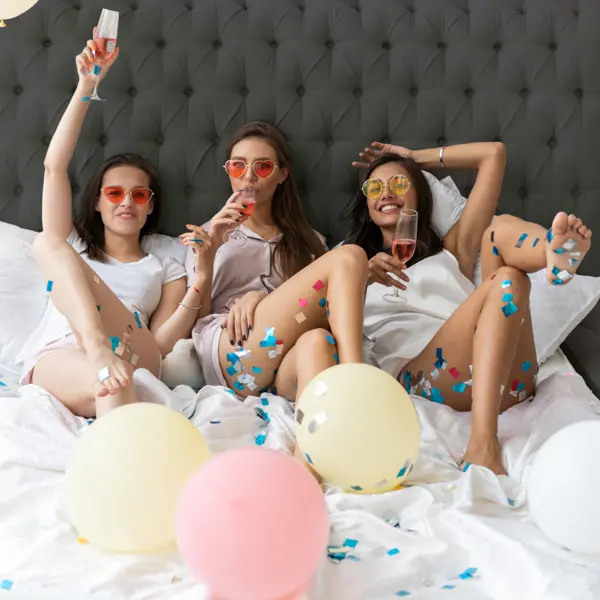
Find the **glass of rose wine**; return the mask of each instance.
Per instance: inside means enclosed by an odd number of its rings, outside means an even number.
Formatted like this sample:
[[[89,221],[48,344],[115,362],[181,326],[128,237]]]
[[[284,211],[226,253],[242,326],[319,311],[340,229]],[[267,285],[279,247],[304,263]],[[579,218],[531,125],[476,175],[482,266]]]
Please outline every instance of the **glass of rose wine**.
[[[417,211],[410,209],[401,209],[396,226],[394,239],[392,243],[392,254],[396,259],[406,263],[413,257],[415,251],[417,238],[418,216]],[[400,295],[398,287],[394,287],[393,292],[387,292],[383,295],[383,299],[389,302],[398,303],[406,303],[406,298]]]
[[[245,217],[250,217],[254,212],[256,205],[256,190],[249,189],[244,191],[243,192],[238,201],[246,207],[239,212]],[[237,247],[244,247],[247,241],[247,235],[238,227],[235,228],[226,232],[224,236],[224,241],[235,244]]]
[[[95,61],[93,73],[96,79],[94,89],[91,95],[85,99],[92,101],[104,101],[98,94],[98,86],[99,82],[98,78],[101,72],[103,62],[110,58],[116,47],[119,18],[119,12],[107,9],[103,9],[97,26],[94,31],[94,39],[97,49],[95,55]]]

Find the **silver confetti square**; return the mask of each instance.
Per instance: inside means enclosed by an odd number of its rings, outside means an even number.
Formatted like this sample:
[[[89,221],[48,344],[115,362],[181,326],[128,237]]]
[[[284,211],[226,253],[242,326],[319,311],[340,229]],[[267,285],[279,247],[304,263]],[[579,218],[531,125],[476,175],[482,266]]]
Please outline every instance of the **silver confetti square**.
[[[381,488],[389,485],[389,481],[387,479],[383,479],[375,484],[376,489],[377,488]]]
[[[566,270],[563,270],[559,272],[557,276],[560,280],[565,281],[569,280],[573,276],[570,272]]]
[[[119,345],[115,348],[114,352],[117,356],[122,357],[125,351],[125,347],[123,344],[119,343]]]
[[[139,362],[139,356],[135,354],[132,354],[130,358],[130,362],[133,366],[137,366]]]
[[[277,357],[277,351],[275,350],[270,350],[269,349],[268,354],[269,359],[276,359]]]
[[[577,259],[573,258],[569,258],[568,261],[569,267],[574,267],[578,265],[580,261]]]
[[[500,395],[503,396],[505,388],[504,384],[503,386],[502,384],[500,387]]]
[[[312,421],[308,424],[308,430],[310,434],[314,434],[320,426],[327,422],[327,416],[325,412],[321,411],[314,416]]]
[[[433,369],[430,374],[431,378],[435,380],[439,379],[440,375],[439,370],[436,368]]]
[[[304,419],[304,414],[302,410],[298,408],[296,412],[296,422],[300,425],[301,425]]]
[[[574,249],[577,245],[577,243],[576,241],[572,239],[568,239],[563,245],[563,248],[568,251],[570,251]]]
[[[314,390],[314,395],[317,396],[325,395],[328,391],[328,387],[326,383],[321,381],[316,383]]]
[[[523,402],[527,397],[527,393],[526,390],[523,390],[519,392],[518,396],[519,402]]]

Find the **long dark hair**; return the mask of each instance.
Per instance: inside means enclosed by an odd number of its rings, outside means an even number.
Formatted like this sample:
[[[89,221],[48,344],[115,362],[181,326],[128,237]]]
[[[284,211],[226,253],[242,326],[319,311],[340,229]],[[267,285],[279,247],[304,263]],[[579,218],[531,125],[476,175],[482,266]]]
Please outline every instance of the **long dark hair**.
[[[368,179],[376,168],[387,163],[396,162],[403,165],[417,193],[418,210],[419,214],[416,250],[413,257],[407,264],[411,265],[440,252],[443,248],[442,241],[435,231],[432,226],[433,197],[428,183],[417,164],[410,158],[392,153],[384,153],[369,164],[363,181]],[[364,249],[369,259],[383,249],[383,237],[380,228],[370,220],[367,201],[360,188],[344,210],[343,216],[351,220],[351,231],[345,243],[356,244]]]
[[[293,175],[290,152],[286,141],[283,135],[275,126],[261,122],[251,122],[239,129],[234,135],[228,146],[227,154],[229,158],[234,146],[242,140],[251,137],[258,137],[264,139],[276,152],[279,166],[288,169],[288,175],[285,181],[277,187],[273,198],[272,209],[273,220],[281,232],[282,236],[275,249],[273,257],[273,266],[286,281],[325,252],[324,245],[310,225],[301,204],[297,186]]]
[[[75,230],[86,246],[86,252],[91,259],[106,263],[106,257],[104,253],[105,241],[105,227],[100,214],[96,209],[102,186],[103,179],[106,172],[113,168],[124,166],[135,167],[143,171],[149,176],[150,182],[149,186],[155,194],[152,199],[153,208],[140,232],[140,240],[146,235],[156,231],[161,217],[163,201],[162,190],[158,174],[154,166],[141,156],[129,153],[112,156],[105,160],[99,167],[88,183],[82,198],[78,215],[74,224]]]

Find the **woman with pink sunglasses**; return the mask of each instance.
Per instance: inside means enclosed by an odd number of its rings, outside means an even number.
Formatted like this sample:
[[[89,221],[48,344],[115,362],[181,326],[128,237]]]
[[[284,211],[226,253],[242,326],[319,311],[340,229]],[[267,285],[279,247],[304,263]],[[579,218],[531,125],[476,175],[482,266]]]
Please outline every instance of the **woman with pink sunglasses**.
[[[204,284],[198,287],[199,319],[193,330],[193,338],[207,384],[226,386],[243,398],[275,387],[279,395],[295,400],[306,384],[320,371],[337,363],[362,362],[362,335],[364,300],[368,273],[366,253],[356,245],[348,245],[326,253],[323,240],[310,226],[303,212],[291,167],[290,153],[283,135],[274,127],[265,123],[250,123],[239,130],[230,141],[225,169],[234,192],[223,208],[203,227],[188,226],[190,231],[180,236],[183,243],[194,250],[188,254],[188,276],[202,279]]]
[[[188,336],[197,318],[197,287],[203,283],[195,280],[186,291],[185,269],[175,261],[161,259],[144,251],[144,237],[156,229],[160,217],[162,196],[156,171],[145,159],[129,153],[107,159],[91,179],[84,194],[79,217],[73,223],[71,188],[67,172],[89,105],[89,97],[96,81],[104,78],[118,57],[119,49],[105,57],[90,39],[85,49],[75,58],[80,82],[60,122],[46,154],[42,207],[43,230],[34,241],[34,256],[47,281],[47,290],[50,300],[42,323],[27,345],[22,383],[34,383],[47,389],[75,414],[86,417],[96,417],[119,405],[135,401],[131,375],[136,368],[144,367],[155,375],[159,374],[161,360],[173,347],[176,341]],[[93,76],[94,67],[103,67],[98,77]]]

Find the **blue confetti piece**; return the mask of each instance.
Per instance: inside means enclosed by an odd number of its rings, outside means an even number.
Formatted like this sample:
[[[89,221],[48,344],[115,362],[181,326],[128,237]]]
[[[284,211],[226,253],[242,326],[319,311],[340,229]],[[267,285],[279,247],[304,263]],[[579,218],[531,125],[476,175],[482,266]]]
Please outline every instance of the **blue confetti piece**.
[[[276,339],[274,336],[270,335],[271,336],[265,336],[265,338],[259,343],[260,347],[275,347],[276,345]]]
[[[513,302],[509,302],[509,303],[505,305],[502,307],[502,311],[507,318],[518,312],[518,308],[517,307]]]
[[[420,391],[420,395],[425,398],[429,398],[428,397],[427,393],[425,389],[423,389]]]
[[[327,335],[326,338],[326,339],[331,345],[335,345],[336,343],[334,339],[331,335]]]
[[[560,273],[560,269],[556,266],[553,266],[552,270],[552,274],[554,275],[558,275]]]
[[[89,96],[84,96],[82,99],[83,102],[89,102],[91,101],[91,97]]]
[[[227,353],[226,357],[228,362],[235,363],[240,360],[239,356],[237,354],[233,353]]]
[[[553,285],[562,285],[565,283],[560,279],[555,279],[552,281]]]
[[[350,490],[351,489],[355,491],[363,491],[363,488],[360,486],[351,486]]]
[[[331,547],[328,548],[328,558],[332,560],[335,560],[340,561],[346,559],[347,556],[345,552],[335,551],[330,550],[329,548],[333,548]]]
[[[524,372],[528,372],[528,371],[531,367],[531,362],[527,360],[522,365],[522,369]]]
[[[336,351],[336,353],[334,353],[333,357],[336,363],[339,364],[339,355]]]
[[[535,248],[540,240],[540,238],[536,238],[533,243],[532,247],[534,247]]]
[[[260,434],[255,437],[255,444],[259,446],[261,446],[265,443],[267,435],[263,433],[264,434]]]
[[[244,390],[244,386],[240,383],[236,381],[235,383],[234,381],[234,388],[237,390],[242,391]]]
[[[557,254],[562,254],[566,252],[567,251],[563,248],[558,248],[553,251]]]
[[[116,350],[120,343],[120,339],[119,338],[114,336],[110,336],[110,340],[113,353]]]
[[[352,548],[353,549],[357,547],[358,541],[359,540],[353,539],[348,538],[343,542],[342,547],[348,548]]]
[[[226,373],[227,371],[228,375],[233,376],[235,375],[237,371],[236,370],[231,364],[228,368],[227,366]]]
[[[525,385],[524,382],[519,382],[517,389],[518,392],[520,392],[524,390],[525,389]]]
[[[99,75],[101,71],[101,67],[99,65],[95,65],[93,71],[94,76],[98,76]]]
[[[270,417],[267,412],[266,412],[261,408],[260,407],[256,407],[256,412],[258,417],[267,422],[270,422]]]
[[[502,296],[502,302],[508,303],[509,302],[513,301],[514,297],[514,294],[510,293],[507,293]]]
[[[451,590],[456,588],[456,586],[454,585],[450,585],[449,584],[441,586],[441,589]]]
[[[138,328],[142,329],[143,328],[140,317],[138,313],[139,312],[134,312],[133,314],[137,324]]]
[[[455,384],[452,386],[452,390],[459,393],[463,393],[465,390],[467,386],[466,387],[466,383],[462,382]]]
[[[476,573],[478,569],[476,568],[469,568],[459,575],[459,578],[463,580],[470,579],[472,579]]]
[[[53,286],[53,282],[52,280],[48,280],[46,290],[49,294],[52,290]]]
[[[401,597],[405,597],[411,595],[410,592],[409,592],[405,590],[401,590],[396,592],[395,591],[395,595]]]
[[[396,477],[398,478],[402,477],[406,474],[407,470],[407,467],[402,467],[404,468],[401,468]]]
[[[546,238],[548,242],[552,242],[553,236],[553,235],[551,231],[552,230],[548,230],[546,236]]]
[[[204,243],[202,239],[196,238],[194,238],[190,241],[197,243],[201,245]]]
[[[387,555],[392,556],[399,554],[400,552],[398,548],[393,548],[387,551]]]
[[[235,396],[236,395],[234,391],[228,388],[226,388],[225,391],[226,392],[232,395],[233,396]]]
[[[507,501],[510,507],[515,507],[516,505],[516,504],[515,500],[509,499],[507,499]]]
[[[528,236],[528,234],[524,233],[520,235],[520,237],[515,246],[517,248],[521,248],[523,244]]]
[[[502,282],[501,287],[504,289],[511,286],[512,283],[511,280],[507,279]]]
[[[442,359],[443,357],[442,348],[438,347],[437,349],[436,347],[436,356],[438,359]]]
[[[6,387],[4,388],[8,387],[7,384],[6,384],[2,381],[0,379],[0,387]]]
[[[252,372],[257,373],[259,373],[258,374],[262,372],[262,368],[254,366],[252,368]]]
[[[318,303],[320,307],[325,308],[327,301],[325,297],[324,297],[320,299]]]
[[[221,420],[216,419],[214,420],[210,420],[209,423],[212,424],[221,424]]]
[[[304,455],[308,463],[312,465],[314,464],[309,454],[307,453],[304,454]]]
[[[499,252],[497,248],[498,247],[493,246],[492,250],[493,254],[493,255],[498,256],[499,256]]]
[[[467,463],[466,463],[462,469],[463,472],[466,473],[470,467],[471,465],[471,463],[469,462]]]
[[[268,406],[269,404],[269,400],[265,398],[261,398],[261,404],[264,406]]]
[[[404,382],[405,388],[408,394],[410,394],[411,380],[412,376],[410,372],[405,372],[404,375]]]
[[[13,581],[12,580],[4,579],[1,581],[0,582],[0,589],[11,590],[13,585]]]
[[[440,403],[444,403],[444,398],[441,393],[439,389],[435,388],[431,388],[431,399],[433,402]]]

